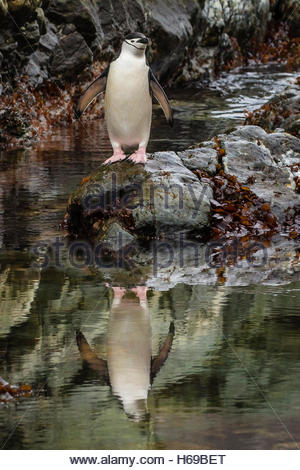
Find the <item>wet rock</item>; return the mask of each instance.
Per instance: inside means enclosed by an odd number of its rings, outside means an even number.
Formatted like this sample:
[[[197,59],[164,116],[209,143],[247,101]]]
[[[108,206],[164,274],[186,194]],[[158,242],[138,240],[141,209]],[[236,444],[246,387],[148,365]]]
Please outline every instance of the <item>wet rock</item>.
[[[246,120],[246,124],[252,124],[260,126],[268,131],[272,131],[279,127],[292,134],[300,138],[300,81],[298,77],[295,83],[288,87],[281,93],[275,96],[268,102],[259,109],[249,114]]]
[[[229,250],[220,244],[224,257],[220,260],[214,259],[214,251],[217,245],[213,243],[204,244],[188,241],[174,243],[168,242],[168,245],[158,244],[148,251],[144,251],[144,257],[148,257],[148,274],[146,284],[156,290],[168,290],[176,285],[185,284],[191,286],[197,284],[207,285],[245,286],[262,284],[267,285],[283,285],[300,279],[300,272],[297,251],[297,244],[293,241],[279,238],[266,247],[262,242],[254,242],[247,246],[240,245],[240,255],[232,256]],[[136,268],[139,260],[133,256]],[[222,278],[218,275],[222,269]]]
[[[67,211],[68,215],[66,222],[70,233],[88,236],[92,235],[96,236],[103,233],[103,227],[108,226],[111,220],[117,221],[130,233],[140,238],[147,239],[164,234],[168,237],[172,236],[175,230],[181,229],[185,231],[197,230],[199,232],[209,225],[210,205],[209,201],[212,197],[212,191],[207,183],[201,183],[195,175],[185,167],[179,157],[173,152],[160,152],[150,156],[145,166],[135,165],[126,161],[102,167],[85,181],[79,190],[72,195]]]
[[[191,286],[196,285],[210,286],[221,285],[231,286],[268,285],[283,285],[300,279],[299,252],[297,241],[280,237],[274,238],[271,243],[266,244],[262,241],[252,240],[248,245],[235,239],[228,247],[221,241],[210,241],[206,243],[201,243],[187,238],[179,232],[174,240],[152,240],[148,247],[133,241],[126,250],[120,249],[117,256],[115,252],[107,253],[102,264],[99,259],[95,262],[91,262],[90,268],[94,275],[101,275],[105,270],[105,280],[110,281],[112,285],[146,285],[158,291],[169,291],[170,288],[181,285]],[[223,256],[216,256],[218,248]]]

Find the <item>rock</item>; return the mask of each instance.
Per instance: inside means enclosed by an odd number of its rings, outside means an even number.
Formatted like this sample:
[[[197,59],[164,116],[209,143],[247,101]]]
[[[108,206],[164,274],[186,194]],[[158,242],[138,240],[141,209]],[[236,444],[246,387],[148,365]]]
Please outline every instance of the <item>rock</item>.
[[[257,35],[263,38],[268,19],[270,9],[269,2],[262,2],[259,0],[254,0],[246,2],[242,1],[238,1],[222,0],[218,1],[206,0],[202,13],[206,23],[206,30],[204,34],[204,41],[210,45],[216,45],[219,40],[219,36],[224,32],[231,36],[235,36],[242,45]]]
[[[145,285],[158,291],[168,291],[174,287],[182,285],[191,286],[195,285],[214,286],[218,284],[227,286],[274,285],[282,285],[300,280],[300,272],[297,252],[299,247],[296,241],[276,236],[268,246],[262,242],[253,240],[250,244],[246,245],[235,240],[228,246],[224,246],[222,241],[209,241],[205,243],[200,243],[195,240],[187,239],[180,232],[174,240],[154,240],[147,246],[133,241],[121,250],[117,244],[116,250],[104,251],[106,245],[97,244],[98,249],[102,248],[104,257],[93,259],[91,255],[89,267],[95,277],[104,275],[105,281],[115,285]],[[224,253],[224,259],[215,258],[215,252],[218,246]],[[69,253],[67,249],[65,265],[69,266]],[[91,248],[90,253],[95,253],[97,249]],[[222,280],[219,274],[222,270]],[[238,246],[238,253],[234,253]]]
[[[32,15],[32,14],[36,9],[42,5],[42,0],[8,0],[8,7],[9,11],[13,14]]]
[[[48,73],[47,66],[49,58],[45,52],[39,50],[34,52],[31,56],[27,65],[25,69],[25,72],[28,76],[31,83],[35,85],[42,83],[44,79],[48,78]]]
[[[211,174],[216,174],[217,154],[216,149],[205,147],[205,143],[203,143],[203,148],[202,146],[198,148],[193,149],[189,149],[182,152],[178,152],[179,157],[180,157],[185,167],[191,170],[204,170]]]
[[[130,233],[139,238],[145,239],[162,234],[171,238],[176,230],[190,231],[195,230],[200,232],[209,225],[210,205],[209,201],[212,197],[212,191],[207,183],[201,183],[195,175],[185,167],[179,157],[173,152],[159,152],[150,157],[145,166],[135,165],[126,161],[102,167],[85,182],[72,196],[67,210],[68,214],[67,225],[70,233],[88,236],[92,234],[97,237],[103,239],[103,226],[108,226],[111,220],[117,221]]]
[[[59,41],[56,32],[56,27],[53,25],[49,25],[48,23],[47,32],[47,33],[41,36],[39,42],[41,50],[45,50],[51,53],[55,48],[57,46]]]
[[[252,113],[250,113],[245,122],[247,124],[254,124],[263,127],[265,130],[270,131],[274,130],[279,127],[292,134],[300,138],[300,128],[299,124],[300,118],[300,81],[298,77],[295,83],[288,87],[281,93],[275,96],[260,108]]]
[[[285,133],[268,134],[262,129],[256,126],[241,127],[227,135],[219,136],[226,153],[222,160],[225,171],[231,175],[236,176],[239,182],[244,185],[249,187],[256,195],[270,205],[272,211],[276,216],[281,224],[284,222],[287,209],[295,206],[300,203],[300,195],[296,193],[296,189],[295,178],[298,172],[297,167],[294,172],[291,166],[296,163],[300,163],[300,140]]]
[[[57,75],[61,75],[63,74],[66,79],[73,79],[86,67],[92,64],[93,55],[83,38],[78,32],[74,32],[61,38],[61,39],[54,51],[53,58],[50,67],[51,73]]]
[[[50,21],[54,22],[56,24],[71,24],[75,25],[77,31],[82,35],[89,46],[98,34],[102,38],[103,34],[100,22],[101,15],[96,5],[92,2],[87,2],[83,0],[50,0],[49,4],[46,11],[46,14]]]

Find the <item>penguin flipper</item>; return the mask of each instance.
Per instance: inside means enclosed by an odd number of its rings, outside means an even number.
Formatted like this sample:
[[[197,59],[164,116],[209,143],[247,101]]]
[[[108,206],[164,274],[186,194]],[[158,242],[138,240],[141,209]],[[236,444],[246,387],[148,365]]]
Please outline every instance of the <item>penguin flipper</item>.
[[[160,349],[158,356],[152,360],[151,367],[151,383],[152,383],[155,377],[163,365],[167,358],[170,350],[171,349],[175,332],[174,322],[171,322],[170,325],[168,334],[165,341]]]
[[[93,352],[88,343],[84,335],[80,331],[76,331],[76,339],[78,347],[81,357],[83,361],[87,362],[90,367],[106,377],[108,376],[107,364],[106,361],[100,358]]]
[[[150,67],[149,70],[149,85],[152,92],[154,96],[161,106],[163,110],[168,123],[172,128],[173,124],[173,112],[167,97],[163,89],[156,78],[151,69]]]
[[[74,111],[76,116],[74,117],[79,118],[81,115],[96,96],[105,91],[108,74],[109,70],[109,65],[96,80],[88,87],[84,93],[79,99]]]

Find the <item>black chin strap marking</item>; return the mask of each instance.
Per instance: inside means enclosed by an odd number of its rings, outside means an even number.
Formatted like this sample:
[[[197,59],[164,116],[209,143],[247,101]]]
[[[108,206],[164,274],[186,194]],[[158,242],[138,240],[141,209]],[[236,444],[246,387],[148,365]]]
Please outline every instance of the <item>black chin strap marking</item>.
[[[136,47],[134,44],[130,43],[126,40],[125,41],[126,43],[131,46],[136,48],[138,50],[142,50],[143,48]]]

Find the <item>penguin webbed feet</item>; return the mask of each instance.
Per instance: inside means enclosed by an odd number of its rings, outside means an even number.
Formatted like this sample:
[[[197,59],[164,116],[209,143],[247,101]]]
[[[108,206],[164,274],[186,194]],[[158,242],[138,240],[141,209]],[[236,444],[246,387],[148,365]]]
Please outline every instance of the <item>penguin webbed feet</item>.
[[[127,158],[123,151],[120,149],[115,149],[113,154],[111,157],[104,161],[103,165],[105,165],[113,163],[120,161],[121,161]]]
[[[147,160],[146,152],[146,148],[142,147],[141,146],[138,150],[131,155],[129,156],[129,160],[136,164],[136,163],[140,163],[145,164]]]

